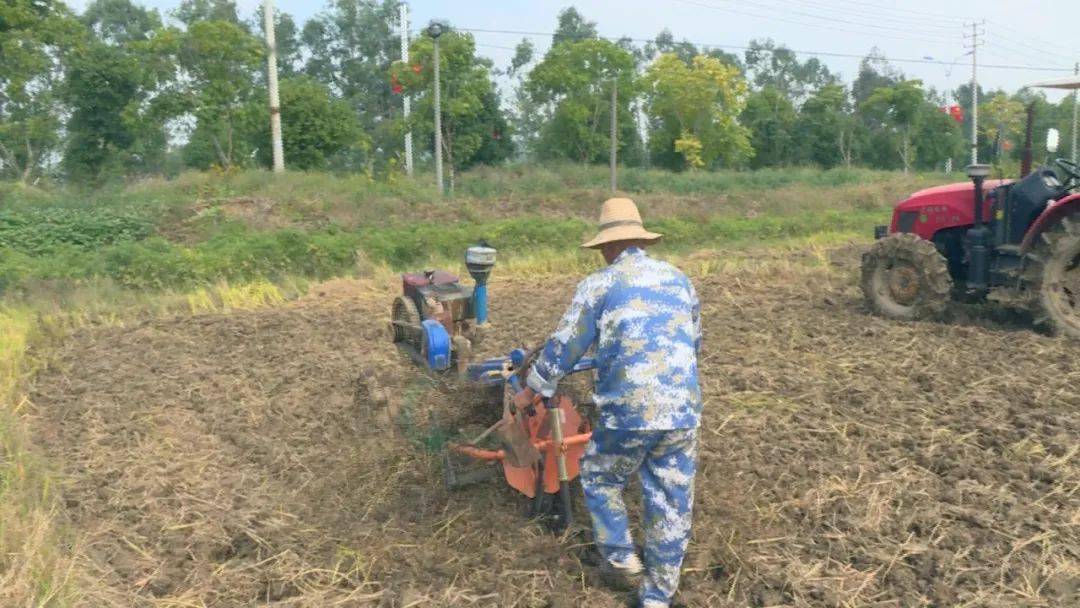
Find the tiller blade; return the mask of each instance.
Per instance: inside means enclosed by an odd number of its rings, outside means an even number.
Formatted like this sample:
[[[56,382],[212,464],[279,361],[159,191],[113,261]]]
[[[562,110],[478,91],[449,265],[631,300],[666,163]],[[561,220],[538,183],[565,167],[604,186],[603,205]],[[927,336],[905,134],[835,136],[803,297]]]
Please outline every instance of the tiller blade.
[[[524,421],[522,416],[514,416],[505,411],[503,420],[496,432],[500,440],[501,446],[505,454],[505,462],[513,467],[522,468],[530,467],[540,460],[541,455],[533,444],[528,432],[524,427]]]

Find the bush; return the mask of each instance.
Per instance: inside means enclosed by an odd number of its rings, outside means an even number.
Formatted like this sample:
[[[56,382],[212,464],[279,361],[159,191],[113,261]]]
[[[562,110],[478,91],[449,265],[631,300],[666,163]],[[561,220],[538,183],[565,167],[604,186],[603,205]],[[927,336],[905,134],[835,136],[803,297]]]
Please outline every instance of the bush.
[[[0,211],[0,247],[36,255],[50,253],[65,246],[93,249],[107,245],[144,239],[153,233],[153,224],[145,218],[137,215],[104,210],[57,208]]]
[[[126,243],[109,248],[103,253],[105,274],[123,285],[136,288],[160,288],[192,284],[197,279],[199,274],[195,264],[196,258],[191,252],[181,247],[176,246],[161,238],[153,238],[139,243]]]

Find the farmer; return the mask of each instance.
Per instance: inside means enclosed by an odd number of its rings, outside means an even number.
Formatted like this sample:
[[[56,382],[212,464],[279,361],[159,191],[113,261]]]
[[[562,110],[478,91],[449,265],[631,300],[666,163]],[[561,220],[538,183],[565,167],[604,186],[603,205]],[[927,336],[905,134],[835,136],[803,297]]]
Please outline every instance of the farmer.
[[[702,403],[697,374],[697,354],[700,344],[700,310],[695,290],[686,276],[671,265],[648,256],[643,248],[658,241],[662,235],[646,231],[633,200],[613,197],[602,205],[599,234],[582,246],[600,250],[608,266],[588,276],[578,285],[572,303],[530,370],[527,380],[529,389],[550,398],[559,382],[591,347],[596,348],[597,370],[594,398],[600,417],[582,461],[581,478],[605,579],[622,587],[640,580],[640,605],[646,608],[668,607],[677,589],[681,565],[690,535],[697,434]],[[645,538],[644,567],[631,538],[623,491],[635,471],[643,489]]]

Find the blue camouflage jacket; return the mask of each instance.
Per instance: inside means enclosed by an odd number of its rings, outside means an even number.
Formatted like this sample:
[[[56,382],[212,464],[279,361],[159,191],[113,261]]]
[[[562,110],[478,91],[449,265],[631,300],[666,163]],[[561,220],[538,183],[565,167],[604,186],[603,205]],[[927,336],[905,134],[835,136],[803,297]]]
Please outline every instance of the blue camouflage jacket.
[[[673,265],[651,258],[640,248],[629,248],[610,265],[590,275],[579,284],[571,305],[534,363],[528,378],[530,388],[549,397],[553,394],[560,379],[565,376],[591,347],[596,347],[597,371],[594,399],[599,409],[599,425],[605,428],[628,430],[663,430],[696,428],[699,423],[702,401],[698,380],[697,357],[701,338],[700,307],[696,293],[688,278]]]

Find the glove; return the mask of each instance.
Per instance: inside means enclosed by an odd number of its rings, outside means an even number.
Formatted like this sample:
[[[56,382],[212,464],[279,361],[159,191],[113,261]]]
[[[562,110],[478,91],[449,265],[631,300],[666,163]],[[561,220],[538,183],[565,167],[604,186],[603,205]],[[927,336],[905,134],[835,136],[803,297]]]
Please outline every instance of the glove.
[[[541,394],[545,397],[549,398],[553,396],[557,388],[557,382],[551,382],[542,377],[537,371],[535,367],[530,369],[526,379],[527,386],[535,392]]]

